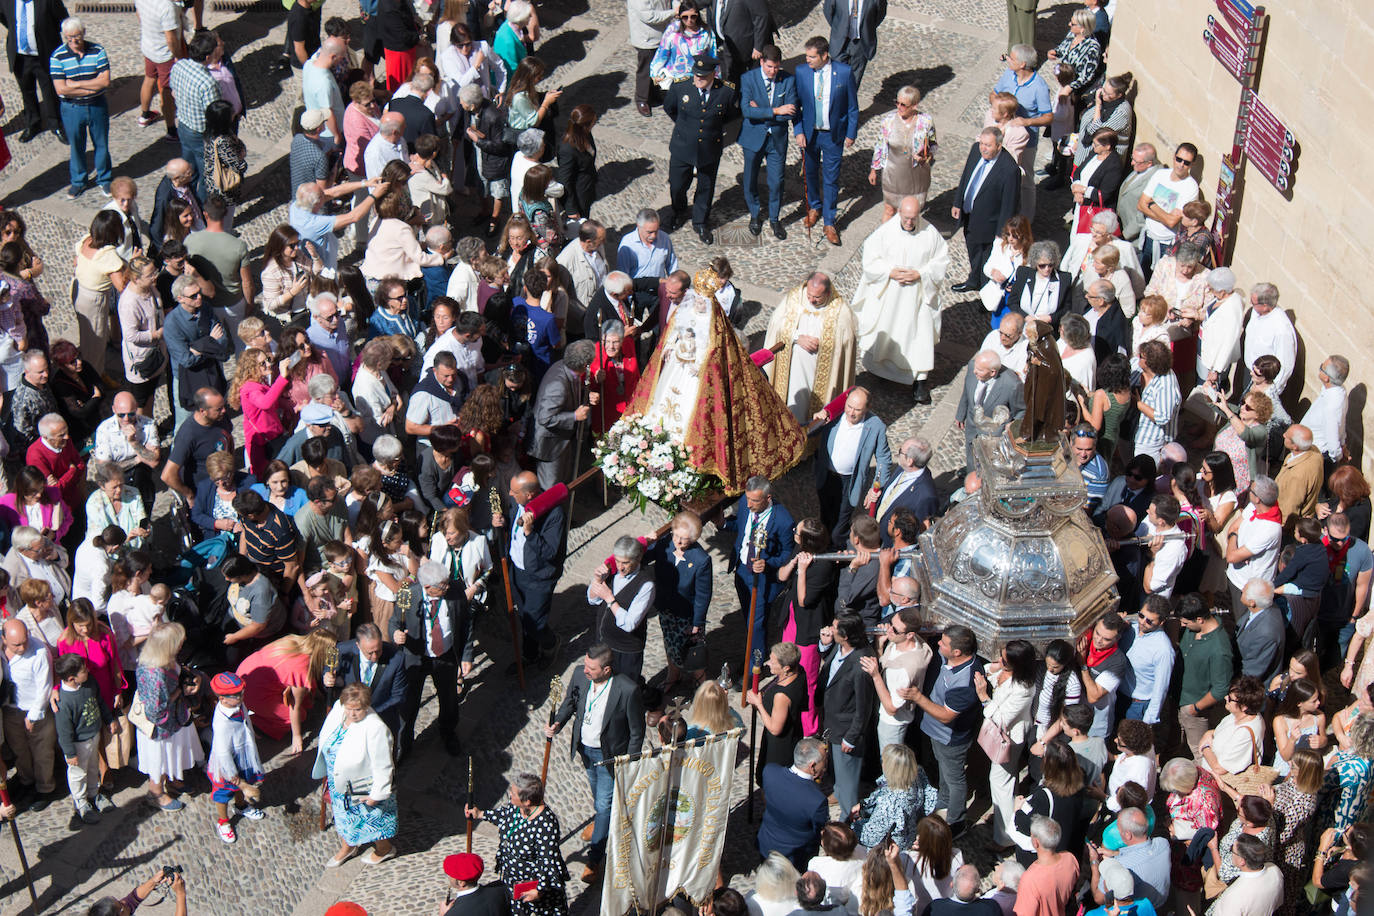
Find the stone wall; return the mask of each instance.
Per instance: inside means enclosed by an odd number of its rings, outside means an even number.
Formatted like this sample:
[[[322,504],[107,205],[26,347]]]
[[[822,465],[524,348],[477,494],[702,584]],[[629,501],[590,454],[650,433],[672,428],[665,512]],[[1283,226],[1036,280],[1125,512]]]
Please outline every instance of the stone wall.
[[[1368,114],[1374,111],[1374,78],[1364,57],[1374,51],[1374,4],[1366,0],[1326,0],[1319,4],[1276,4],[1266,8],[1270,18],[1259,84],[1260,99],[1287,124],[1301,146],[1289,201],[1252,166],[1247,166],[1234,247],[1233,266],[1242,285],[1267,280],[1279,285],[1282,306],[1294,319],[1302,342],[1298,369],[1304,385],[1289,385],[1289,409],[1305,410],[1317,384],[1317,370],[1326,353],[1342,353],[1352,362],[1347,441],[1368,478],[1374,465],[1374,431],[1362,419],[1374,373],[1374,302],[1370,298],[1370,269],[1374,262],[1374,133]],[[1240,94],[1240,84],[1216,61],[1201,35],[1209,15],[1223,19],[1212,0],[1155,0],[1119,4],[1115,18],[1108,73],[1133,72],[1138,82],[1136,140],[1155,143],[1162,157],[1182,140],[1197,144],[1203,169],[1196,174],[1208,202],[1214,204],[1221,156],[1229,151]]]

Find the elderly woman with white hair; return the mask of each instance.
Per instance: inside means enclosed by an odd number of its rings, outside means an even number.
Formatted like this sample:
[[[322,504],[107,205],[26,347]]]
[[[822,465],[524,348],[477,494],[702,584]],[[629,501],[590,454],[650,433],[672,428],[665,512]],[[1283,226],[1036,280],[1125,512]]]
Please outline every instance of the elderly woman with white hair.
[[[532,127],[519,132],[516,141],[516,154],[511,158],[510,173],[510,198],[513,213],[519,214],[523,212],[519,205],[520,192],[523,188],[526,174],[529,170],[540,163],[545,150],[545,131]]]
[[[1071,287],[1071,280],[1068,274],[1059,268],[1060,250],[1056,243],[1045,239],[1031,244],[1025,263],[1016,269],[1011,284],[1007,302],[1011,312],[1058,327],[1062,318],[1069,310]]]
[[[773,850],[755,871],[755,889],[744,897],[750,916],[788,916],[799,908],[796,892],[796,883],[800,876],[795,866],[779,852]]]
[[[299,234],[300,238],[313,244],[324,270],[336,271],[338,264],[338,233],[363,219],[380,196],[388,189],[389,185],[378,177],[360,183],[372,189],[350,211],[336,216],[320,212],[327,197],[317,183],[307,182],[297,188],[295,198],[288,211],[288,224]]]
[[[1076,233],[1072,236],[1067,250],[1059,266],[1080,284],[1082,275],[1091,275],[1096,252],[1103,246],[1108,244],[1117,249],[1119,257],[1119,268],[1128,275],[1137,301],[1145,288],[1145,279],[1140,264],[1138,251],[1130,242],[1118,237],[1121,225],[1118,215],[1112,210],[1103,210],[1094,215],[1090,223],[1090,233]]]
[[[932,168],[937,147],[935,126],[932,116],[918,111],[921,94],[917,86],[905,85],[898,90],[895,109],[880,121],[880,134],[875,146],[869,176],[870,185],[877,184],[880,172],[883,197],[883,221],[890,219],[896,212],[902,197],[915,196],[923,208],[930,186]]]
[[[498,29],[494,39],[494,52],[504,65],[508,73],[513,73],[524,58],[531,53],[533,42],[538,40],[540,28],[535,7],[529,0],[505,0],[505,20]]]
[[[1182,390],[1190,390],[1192,378],[1196,367],[1198,347],[1193,325],[1204,311],[1208,290],[1204,251],[1193,243],[1183,242],[1174,254],[1162,256],[1156,265],[1145,290],[1146,295],[1158,295],[1164,298],[1169,308],[1169,336],[1172,343],[1174,372],[1179,377]]]
[[[372,444],[379,436],[397,433],[397,418],[401,411],[402,402],[398,391],[387,374],[395,355],[392,345],[384,339],[377,338],[364,345],[361,354],[361,362],[353,381],[352,396],[363,423],[360,437],[370,454]]]

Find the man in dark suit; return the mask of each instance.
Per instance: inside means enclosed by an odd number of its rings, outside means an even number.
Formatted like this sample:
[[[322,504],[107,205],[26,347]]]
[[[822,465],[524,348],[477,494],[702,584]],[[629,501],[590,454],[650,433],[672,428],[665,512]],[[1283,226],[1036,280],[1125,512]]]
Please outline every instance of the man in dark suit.
[[[535,400],[533,434],[527,451],[536,462],[537,478],[541,488],[548,489],[558,482],[571,480],[576,451],[576,429],[589,417],[590,407],[598,398],[598,393],[589,391],[584,376],[596,354],[596,344],[591,340],[581,340],[570,343],[565,351],[564,359],[552,365],[541,380]]]
[[[716,37],[725,80],[737,86],[741,77],[755,60],[759,60],[763,49],[774,41],[776,30],[766,0],[711,0],[703,4],[706,26]]]
[[[812,434],[818,436],[821,443],[815,458],[815,474],[822,522],[831,532],[831,538],[838,550],[847,545],[851,517],[871,488],[876,473],[878,486],[885,486],[893,476],[891,451],[887,439],[887,426],[868,409],[869,391],[862,387],[855,387],[847,397],[843,413]],[[818,420],[829,419],[824,408],[815,415]],[[876,457],[876,468],[870,467]]]
[[[405,655],[398,646],[384,640],[380,629],[374,623],[366,622],[358,626],[354,639],[337,644],[338,662],[335,673],[322,676],[326,688],[339,688],[355,683],[362,683],[372,691],[371,706],[388,726],[395,736],[401,734],[402,714],[407,691],[408,677]]]
[[[1090,325],[1095,319],[1096,325],[1093,332],[1093,348],[1099,365],[1110,355],[1117,352],[1128,356],[1131,351],[1131,326],[1119,304],[1116,291],[1112,283],[1104,278],[1089,282],[1084,293],[1084,307],[1077,312],[1088,318]]]
[[[971,147],[955,196],[956,205],[951,208],[951,215],[964,229],[970,264],[970,271],[966,282],[952,286],[955,292],[971,292],[981,287],[983,280],[982,270],[998,234],[1007,221],[1016,213],[1020,192],[1020,171],[1014,159],[1002,147],[1002,132],[993,126],[982,130],[976,143]]]
[[[1010,422],[1019,420],[1025,411],[1022,382],[1016,373],[1002,367],[1000,356],[993,350],[984,350],[976,355],[968,365],[955,419],[956,426],[963,431],[966,445],[966,465],[972,469],[972,442],[979,432],[975,420],[975,408],[981,407],[986,416],[990,417],[999,405],[1008,408]]]
[[[861,658],[872,656],[861,616],[846,614],[835,618],[831,631],[832,643],[827,647],[825,631],[821,633],[821,651],[827,655],[817,678],[815,704],[822,712],[822,730],[829,735],[835,796],[841,811],[850,811],[859,801],[860,774],[867,738],[875,711],[876,695],[872,677],[860,665]]]
[[[394,642],[403,649],[407,685],[403,714],[403,726],[397,745],[398,759],[405,757],[412,743],[425,677],[432,679],[438,701],[438,732],[448,753],[454,757],[460,752],[457,732],[459,715],[458,695],[462,682],[460,667],[463,661],[473,662],[472,616],[462,583],[450,579],[444,565],[426,559],[419,566],[415,582],[402,587],[396,599]]]
[[[626,350],[635,354],[641,367],[646,365],[656,343],[657,332],[660,326],[659,291],[666,278],[649,277],[633,278],[621,271],[612,271],[607,274],[600,287],[592,296],[584,314],[583,338],[594,343],[601,340],[601,328],[605,321],[612,319],[620,320],[625,326],[624,343]]]
[[[1255,676],[1267,685],[1277,674],[1283,662],[1286,631],[1285,617],[1274,603],[1274,586],[1264,579],[1254,578],[1246,584],[1241,593],[1242,602],[1249,614],[1237,619],[1235,634],[1237,657],[1240,663],[1240,675]]]
[[[869,489],[864,502],[866,511],[876,504],[876,515],[884,549],[893,546],[888,524],[897,509],[909,509],[923,524],[938,513],[939,503],[932,477],[926,468],[933,454],[932,445],[921,437],[912,437],[903,441],[895,454],[895,466],[889,474],[889,478],[881,490]]]
[[[841,244],[835,223],[842,156],[854,143],[857,133],[859,110],[856,85],[848,64],[831,59],[829,42],[823,36],[814,36],[805,43],[807,66],[799,69],[795,79],[802,118],[794,119],[794,133],[805,160],[807,211],[803,226],[809,230],[823,217],[825,238],[834,246]]]
[[[853,73],[856,88],[861,82],[867,64],[876,55],[878,27],[885,18],[887,10],[886,0],[826,0],[823,4],[823,14],[831,29],[829,42],[835,58],[849,65]]]
[[[59,117],[58,99],[50,73],[49,62],[52,53],[63,44],[61,25],[69,14],[61,0],[0,0],[0,18],[8,32],[6,48],[11,71],[20,87],[25,125],[18,139],[25,144],[42,131],[51,129],[65,145],[68,141]],[[39,99],[40,89],[42,94],[41,106]]]
[[[745,490],[738,502],[735,517],[724,526],[736,534],[728,566],[734,573],[734,583],[746,621],[750,612],[753,586],[759,585],[754,618],[753,646],[767,652],[765,620],[766,613],[782,587],[777,577],[779,568],[790,560],[795,549],[794,536],[794,519],[785,507],[774,501],[771,481],[761,476],[755,476],[746,481]]]
[[[504,527],[508,517],[511,521],[508,545],[512,579],[511,583],[522,626],[522,651],[526,661],[537,662],[541,668],[552,664],[557,655],[558,639],[548,626],[554,588],[562,573],[566,555],[565,528],[567,507],[563,502],[554,505],[537,518],[524,507],[542,491],[533,472],[522,472],[511,479],[506,518],[494,520],[494,527]],[[507,676],[517,674],[514,661],[507,669]]]
[[[472,853],[459,853],[444,857],[443,869],[449,880],[449,896],[451,900],[439,908],[440,916],[510,916],[512,910],[511,889],[499,881],[484,885],[478,884],[485,867],[481,857]]]
[[[793,765],[789,769],[773,762],[764,767],[760,783],[765,796],[765,806],[757,837],[758,850],[763,858],[776,851],[788,858],[800,871],[806,869],[809,861],[819,851],[819,832],[829,820],[827,795],[816,783],[827,770],[827,746],[819,738],[802,738],[793,751]]]
[[[572,674],[568,691],[551,724],[545,728],[546,737],[552,739],[571,718],[573,724],[570,758],[576,755],[584,765],[594,798],[595,820],[582,838],[590,843],[587,856],[588,865],[581,879],[585,882],[594,880],[600,871],[608,838],[614,778],[611,765],[601,763],[622,755],[639,753],[643,742],[645,721],[638,681],[627,675],[614,673],[611,662],[613,650],[599,643],[589,649],[581,669]]]
[[[743,189],[745,201],[750,213],[750,232],[756,236],[761,235],[762,217],[757,192],[757,180],[760,165],[766,157],[769,194],[769,223],[774,236],[780,240],[786,237],[780,218],[788,129],[799,109],[795,78],[781,67],[781,51],[770,43],[763,48],[759,67],[744,74],[740,84],[743,121],[738,141],[744,153]]]
[[[669,145],[670,161],[669,176],[673,215],[669,232],[675,232],[687,217],[687,190],[695,175],[696,185],[691,214],[694,229],[704,244],[711,245],[714,240],[708,222],[713,199],[717,172],[724,145],[725,126],[738,104],[735,83],[718,81],[714,74],[717,61],[704,53],[695,59],[691,79],[675,81],[664,95],[664,111],[674,123]],[[745,0],[730,0],[737,4]]]
[[[421,71],[414,74],[409,83],[412,94],[393,99],[386,104],[386,110],[399,113],[403,116],[405,125],[404,136],[409,151],[414,154],[418,137],[424,134],[438,134],[435,116],[425,102],[425,98],[434,87],[432,77],[426,72]]]
[[[163,177],[156,188],[154,204],[149,223],[149,236],[153,247],[160,250],[164,237],[164,223],[167,206],[172,197],[179,197],[192,207],[192,231],[204,230],[205,226],[199,187],[199,183],[195,181],[195,173],[191,165],[184,159],[176,158],[167,162]]]

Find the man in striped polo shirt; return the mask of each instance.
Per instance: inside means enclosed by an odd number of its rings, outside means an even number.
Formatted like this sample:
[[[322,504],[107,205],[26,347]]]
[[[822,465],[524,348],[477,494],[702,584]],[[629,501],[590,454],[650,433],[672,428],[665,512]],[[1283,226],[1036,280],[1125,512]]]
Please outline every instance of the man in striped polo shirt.
[[[49,70],[59,101],[60,118],[67,134],[70,150],[69,168],[71,183],[67,193],[68,199],[76,200],[86,189],[86,141],[88,132],[93,146],[96,182],[107,199],[111,196],[112,169],[108,146],[109,112],[105,94],[112,80],[107,55],[102,46],[85,40],[85,28],[80,19],[71,16],[62,22],[63,45],[53,52],[49,61]]]

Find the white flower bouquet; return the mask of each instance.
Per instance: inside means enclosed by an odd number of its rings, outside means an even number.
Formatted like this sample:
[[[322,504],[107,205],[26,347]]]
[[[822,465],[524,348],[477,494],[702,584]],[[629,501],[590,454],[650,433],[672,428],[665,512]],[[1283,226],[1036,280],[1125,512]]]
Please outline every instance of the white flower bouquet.
[[[713,479],[696,471],[690,462],[690,449],[677,440],[658,423],[650,424],[637,414],[626,414],[619,419],[593,447],[594,458],[609,482],[622,489],[642,511],[652,502],[673,514],[709,488]]]

